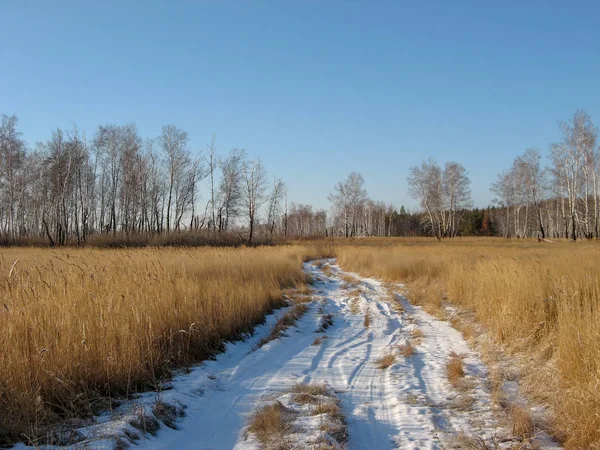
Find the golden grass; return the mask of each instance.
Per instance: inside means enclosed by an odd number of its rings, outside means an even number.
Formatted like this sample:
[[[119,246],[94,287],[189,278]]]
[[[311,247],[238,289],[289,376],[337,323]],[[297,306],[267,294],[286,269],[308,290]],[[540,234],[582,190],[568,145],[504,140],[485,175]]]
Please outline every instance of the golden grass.
[[[406,344],[400,345],[399,348],[400,353],[406,358],[407,358],[411,357],[414,353],[414,348],[411,342],[407,340]]]
[[[293,385],[289,392],[293,394],[292,401],[302,404],[317,404],[321,402],[320,397],[327,396],[329,395],[329,391],[326,385],[318,383],[312,384],[296,383],[298,384]]]
[[[514,404],[511,410],[512,432],[514,435],[524,439],[530,438],[534,432],[534,426],[533,421],[530,414],[522,407]]]
[[[297,320],[303,316],[308,309],[308,305],[304,302],[293,304],[287,312],[281,317],[277,321],[272,328],[269,334],[260,340],[257,347],[261,347],[270,342],[283,336],[288,328],[294,326]]]
[[[367,309],[364,316],[363,324],[365,328],[369,328],[371,323],[371,314],[369,309],[367,307]]]
[[[415,339],[419,339],[423,338],[424,335],[421,329],[417,328],[414,328],[411,332],[411,337]]]
[[[350,287],[356,289],[356,286],[361,282],[356,277],[350,274],[341,274],[340,279],[344,281],[348,286],[350,289]]]
[[[600,446],[600,357],[600,245],[593,241],[572,243],[559,240],[553,245],[532,240],[509,240],[497,238],[462,238],[438,243],[430,239],[388,239],[355,241],[350,245],[342,245],[337,249],[338,263],[346,270],[392,282],[407,283],[409,299],[435,314],[444,316],[443,302],[449,302],[473,313],[474,318],[494,340],[510,353],[524,355],[530,363],[522,375],[526,385],[537,386],[531,394],[539,400],[551,405],[556,419],[552,424],[553,432],[564,439],[564,445],[570,449]],[[461,330],[467,339],[473,339],[476,333],[474,327],[465,327]]]
[[[306,282],[301,263],[306,259],[325,256],[312,246],[287,246],[260,248],[106,250],[76,249],[59,250],[10,248],[0,252],[0,444],[27,437],[32,440],[48,435],[50,426],[66,419],[87,417],[110,406],[112,398],[125,397],[139,390],[157,389],[174,368],[200,361],[222,348],[223,341],[241,337],[259,323],[270,310],[283,304],[282,289],[305,286]]]
[[[383,370],[388,368],[392,365],[393,365],[396,359],[395,355],[393,353],[389,353],[377,360],[377,364],[378,368]]]
[[[322,344],[323,342],[327,337],[328,336],[320,336],[316,337],[311,345],[316,346]]]
[[[264,444],[278,444],[284,441],[285,435],[291,432],[292,426],[290,425],[294,412],[278,402],[264,406],[254,413],[249,422],[248,427],[248,431],[255,434],[259,441]]]
[[[459,357],[455,356],[451,356],[446,365],[447,376],[448,380],[455,388],[459,387],[461,382],[465,375],[463,361]]]

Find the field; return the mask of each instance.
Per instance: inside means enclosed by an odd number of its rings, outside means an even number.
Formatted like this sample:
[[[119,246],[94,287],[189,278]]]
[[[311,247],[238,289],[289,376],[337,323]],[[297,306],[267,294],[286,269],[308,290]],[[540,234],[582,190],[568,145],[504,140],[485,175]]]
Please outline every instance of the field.
[[[595,242],[539,243],[535,241],[474,238],[438,242],[428,239],[369,239],[301,242],[273,247],[245,248],[164,248],[127,250],[10,248],[0,251],[0,326],[0,443],[22,440],[32,443],[52,441],[52,431],[58,423],[73,423],[117,406],[116,402],[141,391],[158,391],[175,369],[203,361],[223,349],[224,342],[244,337],[276,307],[283,306],[285,290],[297,288],[306,293],[307,274],[302,261],[335,256],[341,269],[393,283],[404,282],[406,298],[437,317],[449,319],[448,304],[460,312],[451,322],[473,346],[482,346],[479,335],[489,336],[500,357],[483,349],[489,365],[513,356],[520,366],[519,385],[528,398],[538,404],[550,405],[554,415],[548,427],[567,448],[587,448],[600,444],[600,271],[598,264],[600,249]],[[302,310],[286,327],[307,312],[306,330],[332,333],[305,337],[312,352],[333,347],[334,332],[343,332],[338,315],[354,317],[352,324],[386,342],[385,328],[394,315],[392,311],[381,314],[386,290],[374,283],[376,294],[365,294],[369,285],[322,263],[311,278],[324,278],[320,302]],[[402,362],[427,351],[434,337],[418,330],[411,330],[397,352],[390,347],[368,371],[374,377],[387,370],[402,370]],[[272,352],[270,339],[265,340],[264,353]],[[408,331],[397,328],[397,338],[402,340]],[[290,359],[296,344],[289,343]],[[328,378],[328,371],[314,372]],[[272,338],[285,336],[284,329]],[[461,364],[455,355],[450,362]]]

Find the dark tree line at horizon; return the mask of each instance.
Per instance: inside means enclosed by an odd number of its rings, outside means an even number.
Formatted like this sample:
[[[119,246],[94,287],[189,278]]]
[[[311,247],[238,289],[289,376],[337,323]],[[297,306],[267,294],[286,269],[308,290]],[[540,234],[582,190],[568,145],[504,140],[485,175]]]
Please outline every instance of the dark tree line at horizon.
[[[490,208],[472,208],[469,176],[465,168],[456,162],[448,162],[441,166],[431,159],[411,168],[408,180],[409,192],[420,204],[420,211],[411,211],[371,199],[365,189],[363,176],[355,171],[335,185],[328,197],[332,207],[328,211],[300,203],[289,202],[283,179],[269,178],[260,159],[250,160],[244,149],[235,149],[219,155],[215,136],[202,152],[192,152],[187,133],[173,125],[164,126],[159,137],[142,139],[134,125],[99,125],[91,141],[75,127],[68,131],[57,129],[48,140],[31,148],[22,140],[16,116],[0,116],[0,244],[39,243],[54,245],[82,245],[91,240],[173,244],[216,243],[267,243],[281,237],[326,236],[362,237],[375,236],[434,236],[439,239],[461,236],[473,236],[598,238],[600,231],[600,161],[596,129],[587,113],[578,110],[569,121],[561,123],[562,141],[551,144],[546,166],[539,149],[528,149],[516,158],[509,169],[500,174],[490,189],[496,197]],[[209,195],[200,196],[201,188]]]

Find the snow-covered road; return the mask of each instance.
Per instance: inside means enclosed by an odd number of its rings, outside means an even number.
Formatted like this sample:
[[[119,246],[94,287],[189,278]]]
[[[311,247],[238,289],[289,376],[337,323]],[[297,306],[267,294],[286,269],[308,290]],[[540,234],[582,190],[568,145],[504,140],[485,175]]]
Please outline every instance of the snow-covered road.
[[[177,430],[162,428],[156,437],[144,438],[138,443],[141,447],[156,449],[255,449],[256,440],[248,440],[245,425],[250,414],[266,400],[296,384],[323,382],[332,387],[340,400],[347,422],[349,438],[348,449],[440,448],[456,442],[459,436],[478,436],[488,439],[503,432],[494,421],[488,395],[484,387],[485,368],[468,347],[459,332],[409,303],[400,296],[390,295],[389,288],[375,280],[356,277],[359,284],[349,284],[341,279],[346,275],[331,259],[329,277],[316,264],[306,263],[304,269],[314,277],[314,300],[306,314],[281,338],[255,349],[257,341],[268,332],[274,316],[250,339],[231,345],[223,354],[173,381],[173,389],[164,393],[166,401],[177,401],[188,406]],[[451,351],[462,356],[470,384],[468,392],[459,392],[447,381],[446,366]],[[333,325],[326,330],[324,339],[320,345],[313,345],[321,317],[325,314],[333,315]],[[395,362],[386,369],[379,368],[378,360],[389,353],[395,354]],[[413,356],[402,356],[399,349],[411,341],[414,348]],[[365,315],[369,315],[370,323],[365,327]]]

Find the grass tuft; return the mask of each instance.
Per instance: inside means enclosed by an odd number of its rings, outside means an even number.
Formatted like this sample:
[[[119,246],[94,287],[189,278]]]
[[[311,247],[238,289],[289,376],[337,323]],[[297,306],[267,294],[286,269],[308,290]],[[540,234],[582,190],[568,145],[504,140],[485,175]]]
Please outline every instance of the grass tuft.
[[[393,365],[396,359],[395,355],[393,353],[389,353],[377,360],[377,362],[378,368],[383,370],[388,368],[392,365]]]
[[[463,361],[457,356],[451,356],[446,365],[447,377],[449,382],[456,388],[458,388],[465,375]]]
[[[369,328],[371,323],[371,314],[369,309],[367,309],[364,316],[364,320],[363,323],[365,328]]]
[[[287,408],[279,402],[276,402],[265,406],[256,411],[251,418],[248,425],[248,431],[255,434],[258,440],[265,445],[270,443],[283,441],[286,434],[290,432],[292,428],[290,424],[292,419],[295,414],[291,409]]]
[[[399,350],[403,357],[408,358],[410,358],[414,353],[414,348],[410,341],[409,341],[404,344],[399,346]]]

